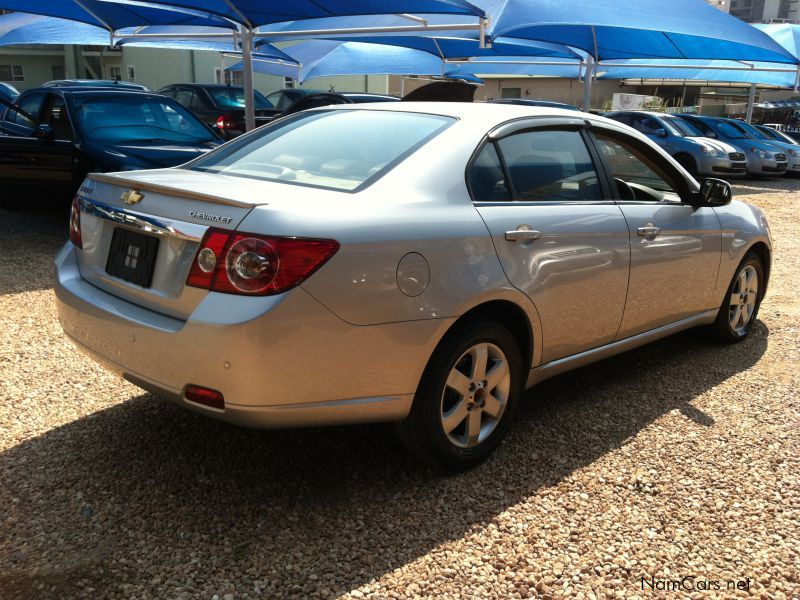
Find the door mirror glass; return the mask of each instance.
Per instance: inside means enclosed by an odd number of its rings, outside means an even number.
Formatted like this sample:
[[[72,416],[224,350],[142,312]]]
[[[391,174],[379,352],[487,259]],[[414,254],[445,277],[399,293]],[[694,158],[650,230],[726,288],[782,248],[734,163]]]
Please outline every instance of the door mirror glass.
[[[666,138],[667,136],[667,131],[663,128],[659,128],[655,130],[654,135],[660,138]]]
[[[698,194],[699,205],[716,207],[728,205],[732,200],[733,196],[731,185],[726,181],[719,179],[709,178],[702,182],[700,191]]]
[[[40,124],[35,128],[34,133],[34,137],[41,140],[49,140],[54,138],[54,130],[52,126],[48,124]]]

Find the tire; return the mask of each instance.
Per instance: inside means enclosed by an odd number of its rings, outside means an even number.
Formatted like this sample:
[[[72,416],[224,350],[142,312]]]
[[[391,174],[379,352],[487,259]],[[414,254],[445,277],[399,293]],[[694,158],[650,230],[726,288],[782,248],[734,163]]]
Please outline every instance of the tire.
[[[523,385],[523,360],[517,341],[507,329],[496,323],[483,321],[466,324],[452,331],[442,340],[430,360],[420,381],[409,416],[397,425],[398,433],[411,452],[421,459],[449,471],[459,471],[474,467],[488,457],[498,446],[506,434],[517,407]],[[486,375],[481,376],[481,363],[485,366]]]
[[[748,336],[757,317],[764,291],[765,278],[763,265],[760,257],[755,252],[749,252],[738,267],[724,299],[712,328],[712,332],[715,338],[724,343],[733,343],[742,341]]]
[[[675,159],[688,173],[694,177],[698,176],[697,175],[697,166],[695,160],[690,156],[681,154],[675,157]]]

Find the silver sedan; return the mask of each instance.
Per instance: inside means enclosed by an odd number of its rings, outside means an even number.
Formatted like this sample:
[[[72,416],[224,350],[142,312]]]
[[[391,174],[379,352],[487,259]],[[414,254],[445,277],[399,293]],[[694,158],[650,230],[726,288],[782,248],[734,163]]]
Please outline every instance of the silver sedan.
[[[180,168],[88,176],[73,203],[69,242],[56,257],[56,290],[61,324],[78,346],[134,384],[195,411],[245,426],[278,427],[393,421],[413,452],[449,469],[468,468],[488,456],[503,439],[525,389],[549,377],[691,327],[704,326],[726,343],[747,337],[768,284],[772,244],[766,220],[758,209],[732,200],[730,185],[714,179],[698,184],[679,164],[643,135],[615,121],[573,111],[494,104],[400,103],[333,107],[296,114],[247,134]]]

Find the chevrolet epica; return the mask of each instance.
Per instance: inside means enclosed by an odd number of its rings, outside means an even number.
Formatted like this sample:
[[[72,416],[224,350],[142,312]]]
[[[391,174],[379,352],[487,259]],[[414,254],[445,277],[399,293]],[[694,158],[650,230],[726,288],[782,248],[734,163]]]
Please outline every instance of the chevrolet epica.
[[[525,389],[549,377],[691,327],[705,326],[722,341],[735,342],[749,335],[767,286],[772,245],[767,222],[759,209],[732,200],[730,185],[714,178],[698,184],[678,163],[642,134],[618,122],[576,111],[498,104],[396,103],[321,108],[279,119],[178,168],[88,176],[73,202],[69,241],[56,258],[56,290],[61,324],[78,346],[132,383],[192,410],[236,424],[264,428],[393,421],[413,452],[449,469],[473,466],[494,450],[505,436]]]

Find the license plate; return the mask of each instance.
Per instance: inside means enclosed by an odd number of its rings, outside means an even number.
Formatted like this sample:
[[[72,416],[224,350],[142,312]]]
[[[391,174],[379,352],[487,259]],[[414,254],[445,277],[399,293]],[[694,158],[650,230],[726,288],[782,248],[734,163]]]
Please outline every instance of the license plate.
[[[114,229],[106,267],[106,272],[110,275],[140,286],[146,288],[151,286],[158,249],[160,239],[120,228]]]

